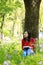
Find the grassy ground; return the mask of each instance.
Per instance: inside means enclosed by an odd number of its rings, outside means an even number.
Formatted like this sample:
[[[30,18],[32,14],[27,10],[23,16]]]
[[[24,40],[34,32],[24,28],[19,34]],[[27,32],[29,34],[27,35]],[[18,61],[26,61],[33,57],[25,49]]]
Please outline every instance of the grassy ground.
[[[32,55],[25,57],[22,56],[21,44],[17,43],[12,43],[10,44],[3,44],[5,45],[0,44],[0,65],[43,65],[43,52],[39,53],[41,52],[36,52],[36,54],[34,56]]]

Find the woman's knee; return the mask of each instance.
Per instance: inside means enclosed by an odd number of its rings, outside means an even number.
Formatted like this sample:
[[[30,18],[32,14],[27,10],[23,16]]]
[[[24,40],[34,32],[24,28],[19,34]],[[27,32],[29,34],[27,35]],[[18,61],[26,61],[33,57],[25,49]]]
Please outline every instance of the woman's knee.
[[[32,49],[28,49],[27,51],[27,55],[34,54],[34,51]]]

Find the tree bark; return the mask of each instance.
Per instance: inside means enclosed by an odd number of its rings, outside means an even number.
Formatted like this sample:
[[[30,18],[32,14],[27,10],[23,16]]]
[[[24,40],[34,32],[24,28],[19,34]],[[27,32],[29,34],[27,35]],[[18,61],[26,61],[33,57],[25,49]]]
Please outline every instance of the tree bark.
[[[24,27],[24,31],[28,30],[28,28],[31,32],[32,37],[37,38],[38,37],[39,25],[39,12],[41,0],[24,0],[25,8],[25,20]]]

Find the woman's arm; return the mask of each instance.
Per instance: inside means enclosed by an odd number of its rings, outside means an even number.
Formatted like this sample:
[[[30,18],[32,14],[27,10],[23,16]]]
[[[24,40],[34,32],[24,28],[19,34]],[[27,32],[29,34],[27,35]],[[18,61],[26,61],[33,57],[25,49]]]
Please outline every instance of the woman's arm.
[[[24,45],[24,40],[22,38],[22,50]]]
[[[31,40],[31,45],[33,48],[34,51],[36,48],[36,41],[33,37]]]

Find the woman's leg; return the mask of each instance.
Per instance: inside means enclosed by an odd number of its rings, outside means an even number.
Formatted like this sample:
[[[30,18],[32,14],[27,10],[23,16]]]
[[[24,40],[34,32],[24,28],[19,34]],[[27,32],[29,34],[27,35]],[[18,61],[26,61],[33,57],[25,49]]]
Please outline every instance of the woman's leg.
[[[28,49],[27,51],[27,55],[34,54],[34,51],[32,49]]]
[[[27,51],[27,55],[30,55],[31,54],[31,50],[29,48]]]
[[[23,50],[23,56],[26,56],[26,50]]]
[[[35,54],[33,50],[31,48],[31,54],[35,55],[33,54]]]

